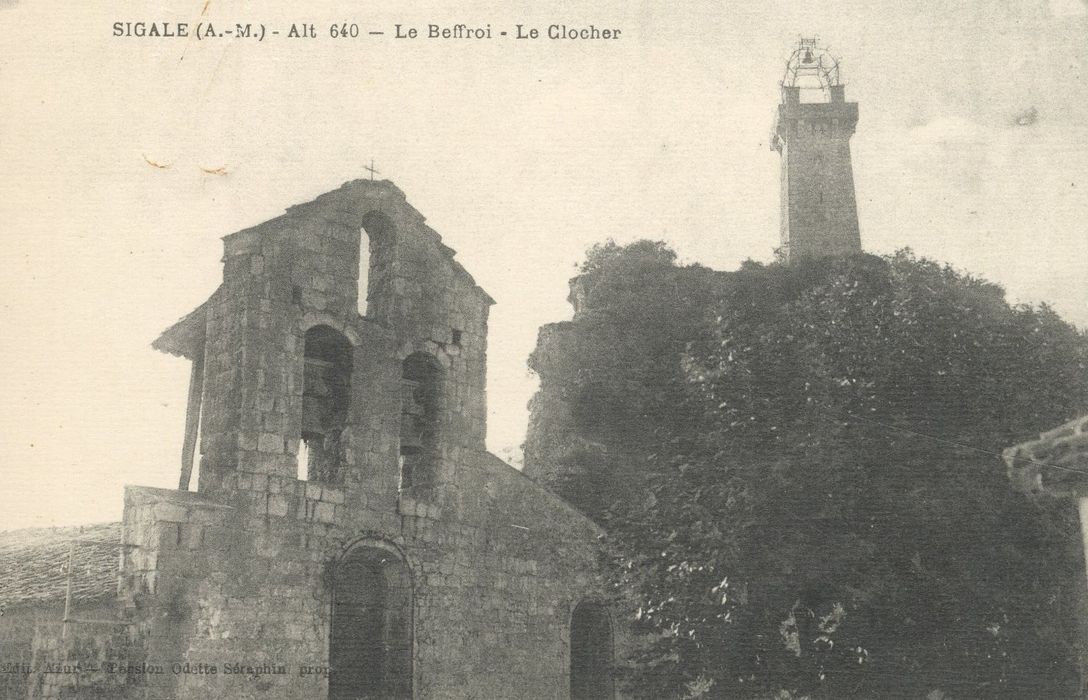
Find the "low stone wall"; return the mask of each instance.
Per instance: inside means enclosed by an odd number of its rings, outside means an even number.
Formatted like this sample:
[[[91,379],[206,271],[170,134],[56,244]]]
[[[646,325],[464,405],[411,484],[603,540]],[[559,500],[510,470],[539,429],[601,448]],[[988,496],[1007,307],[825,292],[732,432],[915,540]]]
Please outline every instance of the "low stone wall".
[[[27,692],[36,668],[34,657],[35,629],[41,625],[59,625],[64,615],[63,601],[47,601],[36,604],[5,606],[0,617],[0,698],[22,699],[27,697]],[[89,602],[81,601],[81,605],[73,606],[74,614],[87,619],[108,619],[113,613],[112,601]]]
[[[5,608],[4,613],[0,618],[0,698],[25,698],[33,667],[33,650],[32,646],[35,626],[39,620],[59,620],[63,614],[63,606],[52,605],[15,608]]]
[[[31,679],[28,697],[34,700],[142,700],[147,696],[148,680],[152,677],[143,663],[143,646],[135,626],[111,621],[74,621],[70,622],[39,622],[34,628],[32,667],[36,670]],[[164,676],[169,670],[161,668]]]

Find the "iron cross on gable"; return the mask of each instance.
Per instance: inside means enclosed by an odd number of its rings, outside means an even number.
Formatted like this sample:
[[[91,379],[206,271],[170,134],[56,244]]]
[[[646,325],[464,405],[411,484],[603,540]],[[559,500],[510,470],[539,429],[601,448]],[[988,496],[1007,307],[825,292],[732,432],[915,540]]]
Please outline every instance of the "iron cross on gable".
[[[364,169],[370,173],[370,178],[373,182],[375,174],[379,174],[381,173],[374,168],[374,162],[372,158],[369,166],[365,166]]]

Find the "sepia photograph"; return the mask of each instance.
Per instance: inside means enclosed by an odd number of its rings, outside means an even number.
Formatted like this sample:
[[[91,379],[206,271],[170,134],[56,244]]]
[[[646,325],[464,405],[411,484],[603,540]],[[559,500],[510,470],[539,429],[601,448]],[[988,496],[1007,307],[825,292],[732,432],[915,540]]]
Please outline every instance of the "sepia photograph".
[[[0,698],[15,700],[732,700],[1047,700],[1088,695],[1088,0],[661,2],[513,2],[156,0],[115,4],[0,0],[0,233],[3,245],[0,361]]]

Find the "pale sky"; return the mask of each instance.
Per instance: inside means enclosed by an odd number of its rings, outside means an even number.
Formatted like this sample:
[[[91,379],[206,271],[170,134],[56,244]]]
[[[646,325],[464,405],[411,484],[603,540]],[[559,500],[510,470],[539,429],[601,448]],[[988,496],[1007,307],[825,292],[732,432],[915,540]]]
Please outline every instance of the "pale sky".
[[[120,520],[123,484],[176,486],[190,364],[149,348],[158,333],[204,300],[221,281],[221,237],[361,176],[371,159],[458,253],[458,258],[493,297],[489,351],[489,447],[502,455],[522,443],[534,381],[525,366],[540,324],[569,318],[566,282],[587,247],[605,239],[664,238],[688,261],[731,270],[746,258],[769,262],[778,236],[778,156],[767,147],[783,64],[799,34],[816,34],[841,58],[848,99],[861,103],[853,156],[863,246],[882,254],[904,246],[1003,284],[1014,301],[1048,301],[1068,320],[1088,327],[1088,262],[1084,226],[1088,213],[1088,10],[1082,0],[899,3],[868,0],[705,2],[436,3],[276,2],[209,1],[204,18],[224,28],[245,21],[285,29],[293,22],[315,23],[319,39],[218,40],[113,38],[113,21],[198,21],[205,0],[115,3],[0,0],[0,222],[5,270],[0,308],[0,528]],[[557,23],[621,28],[622,39],[609,42],[396,40],[388,36],[396,24],[491,24],[492,32]],[[352,41],[327,37],[330,23],[356,21],[365,35]]]

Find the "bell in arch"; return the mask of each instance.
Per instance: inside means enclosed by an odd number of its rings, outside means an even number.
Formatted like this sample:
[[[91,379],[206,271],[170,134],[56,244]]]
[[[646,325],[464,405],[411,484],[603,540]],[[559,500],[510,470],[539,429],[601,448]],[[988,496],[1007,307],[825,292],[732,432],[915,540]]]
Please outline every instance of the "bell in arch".
[[[423,424],[425,413],[425,408],[419,397],[420,383],[412,380],[402,379],[401,395],[402,401],[402,411],[400,453],[404,455],[417,455],[423,450]]]

